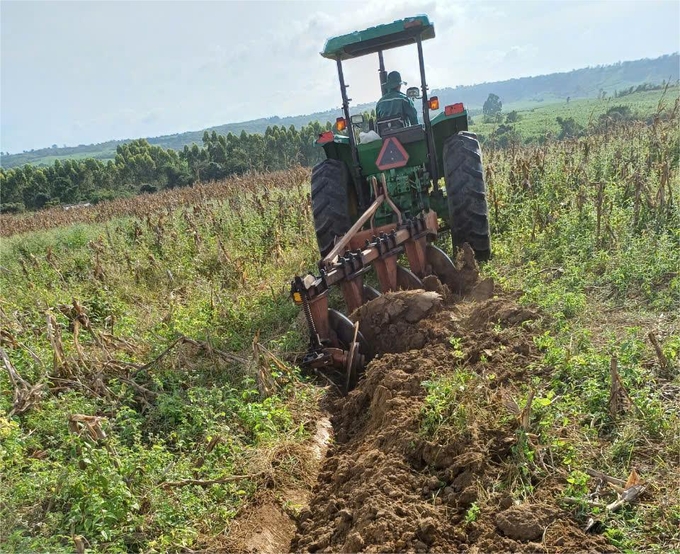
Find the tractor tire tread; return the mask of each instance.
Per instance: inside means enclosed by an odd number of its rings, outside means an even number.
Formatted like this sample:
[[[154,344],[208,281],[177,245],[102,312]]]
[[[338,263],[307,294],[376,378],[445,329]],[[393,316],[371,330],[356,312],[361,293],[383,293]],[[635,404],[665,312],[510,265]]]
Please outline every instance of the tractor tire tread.
[[[326,159],[318,164],[313,168],[311,180],[311,192],[312,210],[316,235],[320,253],[323,257],[332,250],[336,238],[345,234],[351,227],[351,222],[349,206],[349,189],[351,182],[348,168],[343,161],[332,159]]]
[[[443,148],[443,161],[452,239],[454,246],[458,247],[467,242],[473,249],[478,260],[488,260],[491,254],[488,209],[483,171],[481,150],[476,135],[468,132],[461,132],[446,139]]]

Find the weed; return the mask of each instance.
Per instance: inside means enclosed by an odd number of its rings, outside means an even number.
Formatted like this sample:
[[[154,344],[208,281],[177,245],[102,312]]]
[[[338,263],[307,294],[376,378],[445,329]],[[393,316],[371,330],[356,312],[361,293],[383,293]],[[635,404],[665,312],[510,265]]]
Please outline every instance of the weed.
[[[465,524],[469,524],[475,522],[478,518],[481,512],[481,509],[477,502],[473,502],[465,512],[464,520]]]
[[[424,401],[421,411],[421,432],[427,437],[434,440],[441,440],[444,436],[448,440],[467,434],[471,423],[471,406],[469,402],[470,392],[478,378],[475,374],[462,368],[457,368],[453,373],[426,381],[422,383],[428,393]],[[467,397],[468,402],[464,402]]]

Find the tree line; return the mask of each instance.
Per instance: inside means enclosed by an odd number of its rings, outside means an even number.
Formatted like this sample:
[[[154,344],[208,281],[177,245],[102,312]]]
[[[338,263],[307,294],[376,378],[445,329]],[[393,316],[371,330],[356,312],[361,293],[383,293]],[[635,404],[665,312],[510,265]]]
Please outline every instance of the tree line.
[[[116,198],[192,185],[197,182],[209,182],[249,172],[267,172],[287,169],[293,166],[311,167],[325,158],[324,151],[314,143],[319,134],[334,127],[330,122],[322,124],[317,121],[297,129],[293,126],[269,126],[263,134],[242,132],[238,135],[230,133],[225,136],[213,131],[204,131],[201,145],[193,144],[178,151],[151,144],[145,138],[117,145],[114,159],[105,161],[93,158],[57,160],[50,166],[40,167],[27,164],[16,168],[0,169],[0,213],[17,213],[36,210],[49,206],[70,205],[86,202],[95,203]],[[483,106],[484,122],[501,124],[489,137],[479,135],[480,141],[504,148],[523,140],[513,126],[521,117],[515,110],[503,115],[501,97],[491,92]],[[605,128],[611,124],[638,117],[627,107],[615,106],[599,117],[594,126]],[[556,120],[560,128],[557,139],[575,138],[583,134],[584,128],[571,117],[564,119],[559,116]],[[365,121],[376,116],[373,111],[363,113]]]
[[[505,103],[534,102],[538,105],[548,98],[595,98],[602,94],[602,83],[608,83],[608,95],[615,94],[621,96],[630,93],[630,87],[662,86],[664,81],[674,86],[678,81],[680,69],[678,54],[674,53],[651,60],[647,59],[617,63],[613,65],[585,68],[569,72],[486,83],[431,90],[433,95],[437,95],[442,106],[462,101],[473,115],[479,112],[490,91],[502,97]],[[67,156],[90,157],[105,160],[112,156],[119,141],[108,141],[103,143],[68,147],[53,147],[2,155],[5,167],[17,167],[26,163],[39,163],[46,156]],[[276,116],[243,122],[226,124],[214,127],[217,133],[226,135],[230,132],[237,134],[244,128],[247,133],[263,133],[268,126],[283,125],[287,128],[292,124],[298,128],[313,120],[325,121],[336,117],[338,109],[297,116],[280,118]],[[203,131],[193,131],[147,139],[150,144],[180,151],[185,144],[200,143]],[[360,110],[371,109],[371,103],[357,106]]]
[[[189,186],[196,182],[205,182],[253,171],[265,172],[286,169],[294,165],[311,166],[325,158],[323,150],[314,143],[319,134],[332,128],[331,123],[314,122],[300,128],[272,126],[267,128],[264,134],[249,134],[244,131],[239,134],[218,135],[215,131],[204,133],[201,146],[194,144],[177,151],[150,144],[146,139],[139,139],[117,146],[114,160],[104,161],[92,158],[82,159],[56,160],[52,166],[40,167],[29,165],[8,169],[0,168],[0,213],[17,213],[27,210],[37,210],[48,206],[73,204],[85,202],[95,203],[99,201],[170,188]]]

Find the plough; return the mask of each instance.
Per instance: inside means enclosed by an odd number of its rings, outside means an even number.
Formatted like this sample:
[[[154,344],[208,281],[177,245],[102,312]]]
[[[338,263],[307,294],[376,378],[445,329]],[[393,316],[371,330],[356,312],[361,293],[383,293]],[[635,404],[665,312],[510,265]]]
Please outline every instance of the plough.
[[[449,256],[432,243],[436,238],[438,231],[438,216],[432,209],[410,219],[404,219],[398,208],[390,198],[383,176],[379,186],[376,177],[372,179],[375,200],[346,234],[339,239],[333,248],[319,263],[320,275],[296,276],[292,283],[291,294],[294,302],[303,308],[310,335],[309,348],[301,365],[313,368],[333,368],[345,373],[345,387],[348,391],[355,383],[359,371],[372,355],[372,349],[366,342],[357,325],[340,312],[329,307],[329,291],[332,286],[339,286],[349,312],[353,312],[366,302],[381,295],[376,289],[364,283],[364,276],[373,267],[382,293],[404,289],[424,289],[422,279],[429,275],[444,275],[455,267]],[[373,226],[373,216],[384,202],[393,210],[397,222],[377,227]],[[399,264],[398,259],[404,253],[410,269]],[[371,225],[369,229],[361,230],[369,220]]]

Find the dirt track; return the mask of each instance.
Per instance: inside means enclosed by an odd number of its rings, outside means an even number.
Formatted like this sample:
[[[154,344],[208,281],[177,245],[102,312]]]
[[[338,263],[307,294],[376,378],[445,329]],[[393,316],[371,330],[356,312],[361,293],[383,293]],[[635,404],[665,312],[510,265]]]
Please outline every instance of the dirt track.
[[[445,294],[443,301],[437,294],[411,291],[389,294],[363,307],[356,315],[365,336],[372,340],[378,356],[368,365],[365,377],[348,397],[336,400],[331,410],[336,443],[328,452],[308,508],[301,513],[291,550],[301,552],[427,552],[616,552],[602,537],[584,534],[577,522],[557,504],[563,484],[559,477],[544,477],[539,483],[524,466],[518,465],[519,418],[507,408],[509,397],[516,397],[520,386],[537,373],[528,366],[540,358],[533,343],[532,322],[539,317],[532,311],[518,306],[509,295],[492,295],[491,283],[482,283],[464,301]],[[428,392],[422,383],[463,366],[475,375],[475,392],[462,401],[468,418],[455,437],[436,442],[421,431],[423,403]],[[514,486],[529,480],[533,492],[519,496]],[[451,337],[459,347],[452,348]]]

